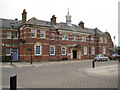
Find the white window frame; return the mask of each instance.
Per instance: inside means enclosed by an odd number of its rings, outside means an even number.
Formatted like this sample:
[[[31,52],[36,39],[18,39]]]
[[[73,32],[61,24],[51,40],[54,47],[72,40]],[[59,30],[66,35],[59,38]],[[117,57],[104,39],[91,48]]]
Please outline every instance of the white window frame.
[[[6,48],[6,56],[10,56],[11,54],[11,50],[13,49],[9,48]],[[10,49],[10,53],[8,55],[7,53],[7,49]]]
[[[40,38],[45,38],[45,30],[40,30]]]
[[[62,47],[61,48],[61,55],[66,55],[67,54],[66,51],[66,47],[64,46]],[[64,49],[64,51],[63,51],[63,47]],[[64,52],[65,52],[66,53],[62,53]]]
[[[77,35],[76,37],[75,35],[71,37],[74,39],[72,39],[73,41],[77,41]]]
[[[18,39],[18,32],[14,32],[13,33],[13,39]],[[15,38],[14,35],[16,33],[17,36]]]
[[[69,36],[67,34],[63,34],[62,36],[62,40],[69,40]]]
[[[88,48],[86,47],[84,47],[84,55],[87,55],[88,53]]]
[[[12,33],[11,32],[7,32],[6,34],[6,38],[9,39],[13,38],[12,37]]]
[[[37,34],[37,30],[35,29],[31,29],[31,38],[36,38]],[[34,32],[34,36],[32,36],[33,30]]]
[[[93,44],[94,42],[94,38],[92,36],[91,41]]]
[[[94,55],[95,55],[95,47],[92,47],[91,50],[91,54]]]
[[[104,41],[106,44],[107,42],[107,38],[105,36]]]
[[[62,34],[62,40],[65,40],[65,36],[66,35]]]
[[[34,48],[34,53],[36,56],[40,56],[41,54],[41,50],[42,48],[40,47],[43,47],[39,45],[35,45]],[[40,48],[40,54],[37,54],[36,51],[36,47],[39,46]]]
[[[67,35],[65,35],[66,38],[64,39],[69,40],[69,36]]]
[[[106,54],[106,48],[107,47],[103,46],[102,51],[103,54]]]
[[[81,37],[81,41],[83,42],[86,42],[86,37]]]
[[[103,43],[103,37],[100,37],[100,43]]]
[[[50,46],[50,55],[55,55],[55,50],[55,46]],[[53,50],[54,53],[51,53],[51,47],[54,48],[54,52]]]

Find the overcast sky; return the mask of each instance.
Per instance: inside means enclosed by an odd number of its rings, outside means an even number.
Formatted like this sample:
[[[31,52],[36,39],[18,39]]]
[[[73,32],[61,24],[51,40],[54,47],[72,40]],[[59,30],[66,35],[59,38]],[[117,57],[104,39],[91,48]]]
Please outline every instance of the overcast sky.
[[[118,4],[119,0],[0,0],[0,9],[1,13],[0,14],[0,18],[11,19],[19,18],[17,19],[21,20],[22,17],[21,14],[24,8],[27,12],[27,20],[33,17],[35,17],[40,20],[50,21],[50,19],[54,14],[57,18],[57,22],[66,22],[65,16],[67,15],[67,11],[69,7],[70,14],[72,17],[72,24],[77,24],[77,26],[79,22],[82,21],[85,23],[85,27],[90,28],[96,28],[96,27],[102,31],[105,32],[106,30],[110,33],[113,40],[114,43],[114,41],[113,36],[117,36],[116,37],[115,43],[118,44]]]

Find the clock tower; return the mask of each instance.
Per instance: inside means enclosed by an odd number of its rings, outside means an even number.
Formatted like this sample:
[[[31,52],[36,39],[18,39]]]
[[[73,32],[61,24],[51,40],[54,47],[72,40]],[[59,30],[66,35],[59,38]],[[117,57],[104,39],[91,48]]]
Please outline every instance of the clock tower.
[[[71,17],[72,17],[69,13],[69,8],[68,10],[68,14],[66,16],[66,23],[69,25],[71,25]]]

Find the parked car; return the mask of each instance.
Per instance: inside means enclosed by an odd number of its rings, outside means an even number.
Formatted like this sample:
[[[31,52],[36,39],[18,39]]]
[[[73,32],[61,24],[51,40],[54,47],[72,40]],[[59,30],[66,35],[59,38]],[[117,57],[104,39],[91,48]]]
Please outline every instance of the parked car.
[[[106,61],[110,59],[102,54],[97,54],[99,55],[95,55],[94,60],[97,61]]]
[[[113,55],[109,56],[110,60],[119,60],[120,59],[120,55],[116,54],[111,54]]]

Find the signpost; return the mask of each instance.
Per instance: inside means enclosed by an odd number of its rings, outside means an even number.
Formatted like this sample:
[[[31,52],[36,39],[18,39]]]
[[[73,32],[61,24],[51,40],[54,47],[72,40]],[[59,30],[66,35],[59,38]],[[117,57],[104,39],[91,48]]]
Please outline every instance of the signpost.
[[[95,61],[93,59],[92,64],[92,68],[95,68]]]

